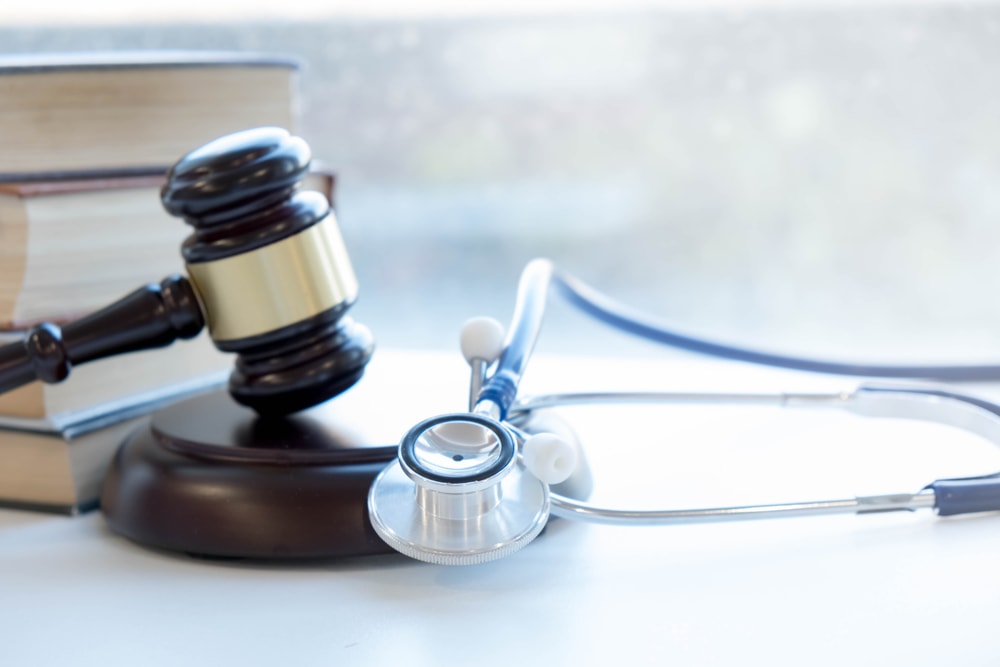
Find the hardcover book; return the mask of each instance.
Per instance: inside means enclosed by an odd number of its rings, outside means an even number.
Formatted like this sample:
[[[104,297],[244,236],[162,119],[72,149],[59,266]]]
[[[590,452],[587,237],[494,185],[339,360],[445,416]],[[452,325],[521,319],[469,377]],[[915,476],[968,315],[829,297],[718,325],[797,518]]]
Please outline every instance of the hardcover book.
[[[219,136],[252,127],[270,125],[296,130],[298,61],[256,54],[160,50],[65,54],[0,56],[0,173],[72,172],[128,168],[147,168],[172,163],[183,154]]]

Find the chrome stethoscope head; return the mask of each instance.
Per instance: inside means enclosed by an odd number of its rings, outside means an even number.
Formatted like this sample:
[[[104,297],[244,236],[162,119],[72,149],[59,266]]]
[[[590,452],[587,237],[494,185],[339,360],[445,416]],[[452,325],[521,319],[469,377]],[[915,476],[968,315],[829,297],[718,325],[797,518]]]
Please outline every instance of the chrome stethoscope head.
[[[377,534],[394,549],[410,557],[430,563],[456,565],[481,563],[504,557],[522,548],[540,533],[549,516],[550,502],[548,485],[530,473],[518,462],[516,438],[506,426],[491,418],[471,412],[438,416],[424,421],[411,429],[401,441],[398,458],[377,476],[369,493],[368,506],[371,522]]]

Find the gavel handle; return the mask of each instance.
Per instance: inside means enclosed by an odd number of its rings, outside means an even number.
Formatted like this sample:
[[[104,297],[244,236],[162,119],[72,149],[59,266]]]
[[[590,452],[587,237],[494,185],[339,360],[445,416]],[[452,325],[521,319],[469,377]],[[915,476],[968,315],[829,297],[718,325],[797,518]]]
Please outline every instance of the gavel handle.
[[[0,347],[0,394],[35,380],[56,384],[66,378],[73,366],[109,356],[168,345],[178,339],[191,338],[198,334],[204,326],[204,319],[192,285],[186,278],[174,274],[158,284],[150,284],[131,293],[108,307],[62,327],[49,323],[38,324],[28,329],[22,341]]]

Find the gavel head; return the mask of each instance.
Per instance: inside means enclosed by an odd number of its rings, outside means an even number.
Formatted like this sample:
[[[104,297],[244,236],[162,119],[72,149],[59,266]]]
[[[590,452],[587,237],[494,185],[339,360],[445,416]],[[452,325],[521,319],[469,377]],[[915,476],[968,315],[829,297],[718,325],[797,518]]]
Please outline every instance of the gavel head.
[[[170,170],[161,197],[167,212],[182,218],[195,229],[182,245],[182,253],[214,343],[221,350],[238,354],[229,387],[234,399],[264,415],[280,415],[304,409],[339,394],[359,380],[374,348],[369,330],[344,316],[357,297],[358,285],[336,221],[323,194],[298,190],[309,169],[310,151],[305,142],[280,128],[259,128],[222,137],[184,156]]]

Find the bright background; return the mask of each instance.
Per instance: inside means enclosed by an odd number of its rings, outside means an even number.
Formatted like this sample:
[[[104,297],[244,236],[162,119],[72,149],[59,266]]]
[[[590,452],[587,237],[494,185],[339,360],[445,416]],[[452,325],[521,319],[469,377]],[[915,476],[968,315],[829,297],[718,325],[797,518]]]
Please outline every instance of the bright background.
[[[1000,242],[1000,7],[991,2],[546,2],[430,3],[184,2],[162,3],[9,3],[0,10],[0,52],[168,47],[252,50],[297,55],[308,63],[302,78],[304,137],[339,172],[338,214],[363,287],[356,313],[386,346],[454,347],[460,322],[474,314],[509,317],[518,271],[529,258],[546,255],[603,290],[693,332],[772,349],[845,358],[893,360],[966,360],[1000,356],[997,254]],[[541,344],[544,350],[584,352],[604,347],[630,354],[663,354],[604,332],[562,307],[554,307]]]

